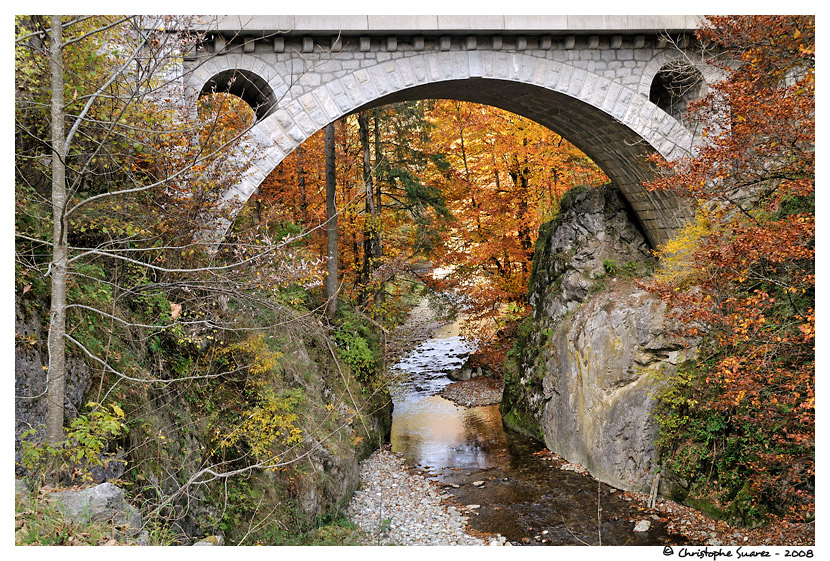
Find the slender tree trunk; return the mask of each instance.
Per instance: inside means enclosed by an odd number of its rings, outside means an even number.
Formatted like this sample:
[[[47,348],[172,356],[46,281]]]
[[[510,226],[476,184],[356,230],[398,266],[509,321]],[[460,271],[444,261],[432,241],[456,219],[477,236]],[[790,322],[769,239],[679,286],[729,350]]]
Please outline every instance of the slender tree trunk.
[[[375,232],[375,258],[380,259],[383,254],[381,233],[382,231],[382,182],[379,176],[381,167],[382,155],[381,140],[379,128],[379,121],[376,108],[373,113],[374,145],[375,168],[375,193],[376,199],[374,208],[375,212],[377,228]]]
[[[325,173],[327,216],[327,263],[326,296],[327,301],[326,313],[329,318],[333,317],[336,311],[337,305],[338,277],[338,240],[336,194],[336,173],[334,124],[330,123],[325,128]]]
[[[364,246],[364,258],[362,275],[364,286],[368,286],[371,281],[376,253],[375,245],[376,239],[376,211],[374,201],[374,195],[370,147],[369,143],[368,120],[365,112],[359,112],[358,119],[359,134],[362,151],[363,163],[363,177],[365,192]],[[363,297],[368,296],[364,293]]]
[[[51,301],[48,340],[49,363],[47,373],[47,396],[48,400],[46,442],[56,444],[64,439],[65,354],[67,261],[68,254],[65,215],[67,199],[65,179],[65,162],[66,156],[64,116],[64,88],[62,54],[62,16],[52,16],[50,36],[51,114],[53,242],[51,270]]]
[[[465,180],[470,191],[470,198],[473,212],[475,213],[477,232],[480,241],[481,238],[481,217],[478,209],[479,205],[475,196],[475,189],[471,182],[471,178],[466,151],[466,145],[464,135],[464,124],[461,112],[461,107],[460,103],[456,103],[457,119],[460,143],[461,151],[465,172]]]
[[[379,128],[378,110],[376,108],[373,112],[375,171],[376,175],[375,188],[376,201],[375,202],[373,223],[375,227],[373,232],[375,237],[373,251],[374,251],[375,267],[379,264],[383,255],[382,239],[381,235],[382,229],[381,196],[382,192],[382,182],[378,176],[381,168],[382,154],[381,140]],[[375,294],[375,307],[382,310],[385,299],[385,282],[381,278],[381,284]]]
[[[303,159],[303,151],[302,144],[295,149],[297,156],[297,183],[300,200],[299,198],[300,215],[304,224],[308,223],[307,201],[305,185],[305,173]]]

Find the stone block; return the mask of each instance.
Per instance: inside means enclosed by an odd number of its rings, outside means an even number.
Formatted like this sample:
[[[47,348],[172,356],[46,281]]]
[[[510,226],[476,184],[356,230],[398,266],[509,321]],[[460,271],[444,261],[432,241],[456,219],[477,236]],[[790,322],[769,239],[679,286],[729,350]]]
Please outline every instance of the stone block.
[[[509,77],[509,70],[511,62],[510,57],[507,53],[500,52],[495,54],[494,58],[493,73],[494,77],[505,79]]]
[[[378,66],[371,66],[368,70],[372,83],[378,96],[388,93],[390,90],[390,86],[383,69]]]
[[[590,103],[596,107],[603,107],[607,94],[608,96],[611,81],[606,78],[600,77],[598,76],[594,87],[594,91],[590,99]]]
[[[424,58],[425,68],[426,66],[427,81],[431,82],[440,81],[441,79],[441,69],[439,64],[439,60],[437,56],[426,56]]]
[[[463,51],[455,51],[452,53],[453,71],[452,79],[465,79],[470,77],[469,58],[468,53]]]
[[[309,92],[300,97],[300,102],[306,114],[311,118],[317,129],[321,128],[331,120],[328,115],[317,102],[313,92]]]
[[[400,91],[404,86],[401,75],[395,62],[391,61],[383,66],[386,81],[389,91]]]
[[[322,76],[315,72],[304,72],[299,78],[296,82],[296,85],[300,86],[304,91],[308,91],[309,88],[315,88],[322,83]]]
[[[438,54],[439,76],[440,79],[450,79],[454,78],[454,63],[452,53],[448,52],[442,52]]]
[[[581,93],[587,76],[587,72],[582,69],[575,69],[566,90],[568,93],[575,97],[579,97],[580,93]]]
[[[354,73],[347,75],[340,79],[343,89],[350,101],[350,107],[355,108],[361,106],[367,101],[359,84]]]
[[[535,85],[544,86],[548,71],[549,64],[547,60],[539,58],[535,59],[535,67],[532,81]]]
[[[574,93],[582,100],[590,103],[599,79],[596,74],[586,72],[583,81],[582,87]]]
[[[572,65],[568,64],[563,64],[560,71],[558,84],[556,88],[558,92],[559,91],[563,92],[567,92],[572,79],[573,75],[576,70]]]
[[[415,82],[415,76],[413,71],[411,57],[407,57],[396,61],[398,77],[403,86],[412,86]]]
[[[561,72],[563,67],[561,63],[553,61],[549,63],[546,77],[545,82],[545,86],[550,89],[557,89]]]
[[[521,67],[519,78],[519,80],[525,83],[531,83],[536,69],[536,59],[526,55],[520,55]]]
[[[427,67],[426,57],[422,56],[419,56],[411,59],[411,61],[415,83],[425,83],[429,81],[429,73]]]
[[[469,72],[470,77],[483,77],[484,73],[482,57],[482,53],[479,51],[471,51],[467,53],[468,60]]]
[[[654,55],[650,49],[638,49],[633,51],[633,59],[640,61],[648,61],[652,59]],[[621,60],[626,60],[621,57],[617,57]]]
[[[516,53],[512,53],[509,57],[508,75],[507,77],[513,80],[520,80],[522,67],[522,62],[523,56]]]

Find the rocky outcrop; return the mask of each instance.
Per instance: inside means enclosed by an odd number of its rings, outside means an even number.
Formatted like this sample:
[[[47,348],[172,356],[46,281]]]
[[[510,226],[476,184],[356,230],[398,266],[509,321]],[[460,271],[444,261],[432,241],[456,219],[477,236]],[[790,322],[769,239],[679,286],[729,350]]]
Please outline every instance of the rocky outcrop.
[[[646,242],[617,190],[610,186],[573,192],[563,203],[558,219],[541,227],[529,292],[534,314],[520,326],[517,344],[505,368],[505,391],[502,408],[506,424],[544,441],[548,449],[572,462],[584,465],[595,478],[625,490],[647,492],[654,475],[656,428],[651,418],[654,405],[652,395],[661,374],[672,373],[685,351],[667,332],[664,306],[655,296],[638,288],[630,278],[648,270],[652,265]]]
[[[21,439],[24,432],[35,430],[28,438],[37,441],[42,440],[45,430],[47,408],[46,389],[46,367],[48,360],[46,349],[46,331],[43,326],[44,323],[38,309],[48,309],[46,303],[32,301],[25,305],[21,301],[25,296],[15,299],[15,431],[16,473],[19,475],[23,473],[20,463]],[[69,355],[66,360],[66,370],[65,409],[69,419],[74,418],[81,405],[89,383],[90,369],[84,361],[76,357]]]
[[[47,495],[47,500],[58,504],[65,518],[69,521],[82,524],[108,524],[113,528],[114,538],[119,540],[130,539],[141,545],[148,545],[148,533],[142,530],[142,518],[138,510],[126,501],[122,489],[110,483],[104,483],[96,486],[77,490],[70,490],[54,492]]]

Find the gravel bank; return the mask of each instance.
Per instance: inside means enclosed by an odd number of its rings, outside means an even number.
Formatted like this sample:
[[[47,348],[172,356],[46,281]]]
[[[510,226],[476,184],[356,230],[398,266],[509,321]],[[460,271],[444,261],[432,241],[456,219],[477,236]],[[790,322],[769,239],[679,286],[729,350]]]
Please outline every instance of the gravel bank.
[[[473,407],[497,404],[501,402],[504,386],[503,381],[499,379],[482,377],[454,383],[444,388],[439,394],[443,397],[459,405],[466,407]]]
[[[467,518],[459,509],[448,502],[452,497],[422,475],[408,467],[402,457],[382,448],[361,463],[361,489],[356,492],[346,511],[347,518],[374,536],[378,545],[488,545],[485,541],[464,532]],[[503,545],[504,539],[494,538],[490,540],[490,545]]]

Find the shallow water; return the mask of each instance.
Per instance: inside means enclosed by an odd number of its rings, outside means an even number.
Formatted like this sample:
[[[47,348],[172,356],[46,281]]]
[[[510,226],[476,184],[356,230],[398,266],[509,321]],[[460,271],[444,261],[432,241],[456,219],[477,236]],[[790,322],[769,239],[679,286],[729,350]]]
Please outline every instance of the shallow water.
[[[420,345],[394,367],[403,374],[402,380],[392,391],[394,406],[391,439],[392,450],[403,454],[410,465],[422,469],[434,480],[443,483],[462,505],[476,504],[481,506],[471,511],[470,527],[479,531],[501,534],[514,543],[533,545],[654,545],[682,543],[677,536],[669,537],[661,523],[652,519],[652,529],[645,533],[633,533],[634,524],[643,517],[634,504],[623,499],[621,492],[586,476],[559,469],[540,452],[545,448],[538,442],[503,428],[498,405],[468,408],[461,407],[435,394],[452,382],[446,374],[462,365],[467,355],[474,350],[474,345],[459,336],[457,326],[451,325]],[[473,486],[473,481],[485,481],[482,486]]]

